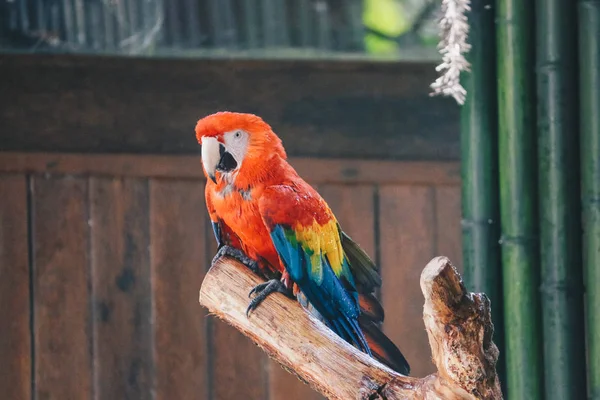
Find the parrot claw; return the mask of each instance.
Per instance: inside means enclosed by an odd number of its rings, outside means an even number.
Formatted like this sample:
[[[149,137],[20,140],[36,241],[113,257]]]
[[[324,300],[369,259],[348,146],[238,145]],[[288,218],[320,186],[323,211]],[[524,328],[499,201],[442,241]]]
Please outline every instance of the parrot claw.
[[[253,294],[257,294],[263,290],[270,282],[270,281],[256,285],[248,294],[248,298],[251,298]]]
[[[224,256],[228,256],[236,259],[255,273],[260,274],[258,263],[250,258],[241,250],[228,245],[222,245],[219,249],[213,259],[211,265],[215,263],[218,259]]]
[[[281,293],[285,295],[290,295],[289,291],[283,282],[277,279],[272,279],[268,281],[257,285],[249,292],[248,297],[251,297],[254,293],[256,296],[250,302],[246,311],[247,318],[249,316],[250,312],[257,308],[270,294],[277,292]]]

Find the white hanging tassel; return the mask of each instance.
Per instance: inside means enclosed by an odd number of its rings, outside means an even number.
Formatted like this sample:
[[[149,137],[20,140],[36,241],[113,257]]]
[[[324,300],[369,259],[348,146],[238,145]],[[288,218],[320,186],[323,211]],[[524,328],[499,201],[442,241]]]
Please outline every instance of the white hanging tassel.
[[[436,67],[436,72],[444,71],[440,77],[430,86],[433,90],[432,96],[439,95],[448,96],[452,96],[460,105],[464,104],[466,91],[460,83],[460,75],[461,71],[470,71],[470,65],[463,55],[469,51],[471,46],[467,42],[469,27],[467,19],[466,12],[470,10],[470,0],[442,0],[442,16],[439,22],[441,40],[438,46],[439,52],[443,56],[442,63]]]

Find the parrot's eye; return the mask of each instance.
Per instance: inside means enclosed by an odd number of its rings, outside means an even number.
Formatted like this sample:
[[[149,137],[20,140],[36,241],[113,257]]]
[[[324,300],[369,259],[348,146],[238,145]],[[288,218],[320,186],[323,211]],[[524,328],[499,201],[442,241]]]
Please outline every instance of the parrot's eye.
[[[240,131],[237,131],[236,133],[235,131],[234,138],[238,139],[242,136]]]

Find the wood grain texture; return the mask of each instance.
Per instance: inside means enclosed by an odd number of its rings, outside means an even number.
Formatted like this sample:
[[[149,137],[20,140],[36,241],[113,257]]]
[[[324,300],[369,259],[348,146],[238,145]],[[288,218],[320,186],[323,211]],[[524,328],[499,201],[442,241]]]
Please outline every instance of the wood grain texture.
[[[0,336],[0,389],[6,399],[29,399],[31,395],[32,362],[30,320],[30,280],[28,248],[28,228],[27,223],[28,217],[27,184],[25,175],[0,175],[0,244],[0,320],[3,326]]]
[[[435,252],[451,259],[461,274],[462,272],[462,240],[461,217],[461,190],[460,186],[437,186],[435,189],[435,203],[436,229]]]
[[[19,173],[27,172],[42,173],[54,173],[84,175],[88,174],[118,176],[204,179],[200,156],[177,156],[122,154],[81,154],[4,152],[0,151],[0,172]],[[456,185],[460,183],[460,171],[458,163],[433,161],[429,162],[405,161],[374,161],[362,159],[338,159],[290,158],[290,162],[304,179],[314,184],[329,183],[370,184],[444,184]]]
[[[205,115],[225,109],[259,114],[280,134],[290,156],[327,157],[359,157],[377,159],[457,160],[459,153],[459,110],[450,99],[429,97],[429,84],[436,79],[435,65],[431,63],[406,63],[361,61],[168,59],[99,56],[39,55],[0,55],[0,74],[3,78],[0,93],[0,140],[2,150],[166,154],[198,154],[193,131],[196,121]]]
[[[269,360],[269,400],[311,400],[324,399],[324,397],[293,374],[287,371],[274,360]]]
[[[241,398],[254,399],[266,399],[268,391],[268,380],[267,357],[250,340],[222,321],[216,321],[213,325],[213,383],[213,398],[217,400],[225,400]]]
[[[490,338],[492,329],[489,300],[484,295],[467,293],[458,273],[446,257],[437,257],[430,261],[420,276],[420,284],[425,300],[423,315],[438,372],[421,379],[399,375],[347,343],[304,310],[296,301],[278,293],[270,296],[248,318],[245,313],[248,291],[262,280],[235,260],[228,258],[217,259],[206,276],[200,291],[200,303],[250,338],[274,359],[328,398],[334,400],[383,398],[388,400],[407,399],[450,400],[501,399],[502,395],[495,370],[498,350]],[[254,398],[247,395],[243,398]]]
[[[417,284],[422,267],[434,254],[434,244],[435,226],[432,188],[420,186],[385,186],[379,190],[379,213],[382,280],[382,299],[386,314],[384,325],[384,331],[403,352],[411,367],[411,375],[419,377],[425,376],[433,371],[427,338],[422,319],[422,305],[417,299],[421,298]]]
[[[37,177],[33,178],[32,193],[33,233],[34,247],[34,302],[35,398],[41,400],[92,399],[92,383],[90,279],[88,250],[89,236],[87,199],[88,187],[86,180],[72,177]]]
[[[151,399],[154,390],[152,348],[152,324],[149,255],[148,184],[145,180],[98,178],[90,178],[90,189],[92,240],[91,244],[92,258],[94,316],[94,364],[95,400],[123,399]]]
[[[150,221],[151,255],[155,343],[154,350],[156,365],[156,400],[200,400],[209,398],[208,371],[208,354],[206,312],[194,301],[206,270],[206,254],[205,226],[207,218],[204,202],[204,183],[199,181],[151,180],[150,185]]]

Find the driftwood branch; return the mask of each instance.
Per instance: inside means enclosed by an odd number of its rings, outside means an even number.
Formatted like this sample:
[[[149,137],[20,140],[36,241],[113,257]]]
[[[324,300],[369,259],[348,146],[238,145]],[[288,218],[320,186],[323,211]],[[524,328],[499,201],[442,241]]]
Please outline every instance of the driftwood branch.
[[[490,317],[490,305],[486,295],[467,293],[458,273],[446,257],[436,257],[426,266],[421,276],[421,287],[425,298],[424,319],[435,364],[439,372],[420,379],[400,375],[346,343],[321,323],[304,311],[298,303],[280,294],[271,295],[248,318],[245,314],[250,289],[263,281],[238,262],[228,258],[220,258],[206,275],[200,291],[200,303],[212,313],[241,331],[289,371],[330,399],[501,399],[502,395],[495,369],[498,351],[492,340],[493,328]]]

